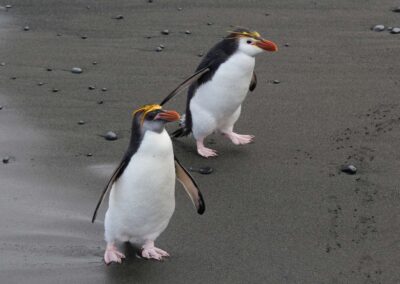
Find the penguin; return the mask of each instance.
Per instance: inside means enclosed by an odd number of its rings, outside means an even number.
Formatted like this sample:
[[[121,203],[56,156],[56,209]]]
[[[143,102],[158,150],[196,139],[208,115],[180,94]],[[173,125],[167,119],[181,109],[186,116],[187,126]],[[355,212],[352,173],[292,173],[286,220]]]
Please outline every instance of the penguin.
[[[238,28],[232,32],[221,41],[216,44],[207,54],[196,69],[198,71],[206,68],[210,71],[204,73],[199,79],[191,84],[188,91],[186,107],[186,113],[181,122],[181,127],[172,133],[172,137],[188,136],[191,132],[196,140],[198,154],[206,158],[217,156],[217,151],[204,146],[204,140],[207,136],[217,131],[221,133],[231,140],[234,144],[239,145],[247,144],[253,141],[254,135],[244,135],[233,132],[233,128],[241,113],[241,106],[249,91],[254,91],[257,84],[257,78],[254,71],[255,61],[255,56],[264,51],[276,52],[278,48],[274,42],[262,38],[258,32],[249,30],[244,28]]]
[[[169,256],[167,252],[155,246],[154,241],[166,228],[171,218],[175,208],[175,179],[181,182],[184,188],[189,195],[199,214],[203,214],[205,210],[205,204],[201,193],[195,181],[174,155],[172,141],[165,128],[166,123],[177,121],[180,117],[177,112],[164,110],[161,105],[154,104],[141,107],[133,113],[131,136],[129,146],[120,163],[112,175],[100,197],[92,218],[93,223],[99,208],[107,193],[110,192],[108,208],[104,221],[106,248],[104,255],[104,261],[107,265],[112,262],[121,263],[126,256],[116,248],[116,242],[130,242],[142,246],[141,257],[148,259],[160,260]]]

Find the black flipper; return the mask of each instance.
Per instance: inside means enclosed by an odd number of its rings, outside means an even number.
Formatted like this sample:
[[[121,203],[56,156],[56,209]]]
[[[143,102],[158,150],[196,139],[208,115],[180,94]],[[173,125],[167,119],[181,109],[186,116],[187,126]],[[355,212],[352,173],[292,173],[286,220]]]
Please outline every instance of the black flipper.
[[[129,163],[129,160],[123,159],[120,164],[114,172],[111,177],[106,186],[101,194],[98,202],[94,211],[93,217],[92,218],[92,222],[93,224],[95,220],[97,215],[98,209],[99,209],[107,194],[110,190],[111,189],[113,184],[116,180],[122,173],[123,171],[126,167],[127,163]]]
[[[256,88],[257,84],[257,78],[255,73],[253,70],[253,74],[252,79],[250,84],[249,89],[251,92]]]
[[[182,91],[200,78],[203,74],[204,74],[211,70],[207,67],[196,71],[195,73],[186,79],[165,98],[163,100],[160,104],[162,106],[166,103],[176,95]]]
[[[189,135],[191,132],[191,130],[187,128],[183,127],[182,127],[180,128],[179,128],[170,134],[170,136],[175,138],[182,137]]]
[[[189,173],[180,163],[176,157],[175,158],[175,163],[176,177],[180,183],[181,183],[192,201],[197,210],[197,213],[201,215],[205,212],[205,204],[201,193],[196,183],[193,178]]]

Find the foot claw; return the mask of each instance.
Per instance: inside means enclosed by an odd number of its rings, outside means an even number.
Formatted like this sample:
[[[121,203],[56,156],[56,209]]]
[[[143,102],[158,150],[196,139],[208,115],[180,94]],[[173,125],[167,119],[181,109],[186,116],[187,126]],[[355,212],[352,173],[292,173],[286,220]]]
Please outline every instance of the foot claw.
[[[125,257],[125,255],[123,253],[119,252],[115,246],[109,246],[111,247],[107,247],[107,248],[104,255],[104,260],[107,265],[109,265],[111,262],[122,263],[122,259],[126,258]]]
[[[198,154],[206,158],[213,157],[214,157],[218,156],[217,151],[209,148],[204,147],[202,148],[198,148],[197,150]]]
[[[149,259],[155,259],[160,261],[163,260],[163,257],[169,257],[169,254],[165,251],[156,247],[152,246],[154,247],[143,247],[142,256],[143,257]]]
[[[234,132],[230,132],[232,133],[223,133],[236,145],[243,145],[251,143],[254,140],[255,136],[253,135],[244,135],[238,134]]]

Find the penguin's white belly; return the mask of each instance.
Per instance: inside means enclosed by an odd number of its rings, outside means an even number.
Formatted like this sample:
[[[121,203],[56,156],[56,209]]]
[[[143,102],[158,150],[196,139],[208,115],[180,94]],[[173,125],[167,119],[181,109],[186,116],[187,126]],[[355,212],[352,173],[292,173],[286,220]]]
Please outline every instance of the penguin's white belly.
[[[175,187],[175,169],[172,143],[166,130],[159,134],[151,131],[146,132],[139,148],[132,157],[127,167],[121,176],[115,183],[111,191],[108,210],[106,214],[105,227],[105,236],[107,241],[112,241],[116,240],[123,241],[142,242],[148,239],[154,240],[167,226],[175,208],[175,199],[174,195]]]
[[[237,52],[221,65],[215,73],[211,80],[203,84],[196,90],[195,94],[190,103],[190,108],[193,116],[197,116],[197,113],[202,113],[206,112],[216,120],[217,124],[221,121],[229,117],[240,107],[248,92],[254,69],[255,61],[254,57],[249,56],[241,52]]]

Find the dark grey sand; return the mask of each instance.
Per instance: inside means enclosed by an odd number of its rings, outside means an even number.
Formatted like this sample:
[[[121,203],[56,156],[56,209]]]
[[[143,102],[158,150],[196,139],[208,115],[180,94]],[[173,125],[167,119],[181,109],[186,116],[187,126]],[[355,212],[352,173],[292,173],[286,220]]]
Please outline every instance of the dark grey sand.
[[[0,5],[13,4],[10,10],[0,10],[0,61],[7,64],[0,67],[0,129],[0,157],[10,156],[9,164],[0,164],[0,283],[399,283],[400,252],[399,187],[400,106],[399,102],[400,36],[369,30],[372,25],[400,26],[400,16],[390,10],[399,2],[386,0],[376,1],[238,1],[128,1],[60,0],[56,1],[0,0]],[[169,226],[158,240],[158,245],[173,256],[162,263],[135,258],[135,248],[126,247],[128,259],[121,265],[106,266],[102,263],[104,206],[94,226],[89,222],[98,196],[128,143],[131,111],[145,103],[158,102],[184,78],[192,73],[201,59],[196,55],[206,51],[231,29],[231,24],[252,27],[281,47],[278,53],[260,55],[257,59],[258,88],[246,100],[237,128],[238,132],[256,135],[256,143],[238,148],[219,135],[210,138],[221,157],[205,160],[196,155],[193,139],[181,139],[175,143],[176,153],[187,167],[210,166],[216,169],[210,176],[195,174],[204,194],[207,210],[204,216],[197,215],[181,187],[177,187],[177,208]],[[185,93],[170,102],[167,107],[184,112]],[[339,174],[339,167],[347,162],[359,168],[356,175]],[[110,143],[99,136],[111,130],[121,138]],[[82,67],[83,74],[71,74],[71,67]],[[161,43],[165,45],[163,52],[154,52]],[[163,29],[169,29],[169,35],[160,35]],[[123,20],[112,19],[123,14]]]

